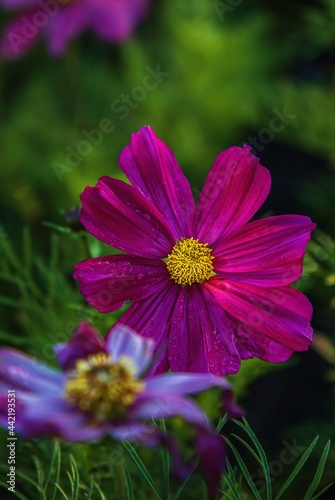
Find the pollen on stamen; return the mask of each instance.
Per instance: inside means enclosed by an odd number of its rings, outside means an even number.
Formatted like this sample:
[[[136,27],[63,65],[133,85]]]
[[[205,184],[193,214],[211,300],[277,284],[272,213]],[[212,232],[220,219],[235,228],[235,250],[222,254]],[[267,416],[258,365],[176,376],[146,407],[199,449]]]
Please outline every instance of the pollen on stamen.
[[[208,247],[208,243],[200,243],[198,239],[190,238],[182,238],[173,248],[166,261],[166,265],[172,279],[177,283],[183,286],[186,285],[191,285],[194,283],[202,283],[215,275],[213,263],[214,257],[211,255],[212,249]]]

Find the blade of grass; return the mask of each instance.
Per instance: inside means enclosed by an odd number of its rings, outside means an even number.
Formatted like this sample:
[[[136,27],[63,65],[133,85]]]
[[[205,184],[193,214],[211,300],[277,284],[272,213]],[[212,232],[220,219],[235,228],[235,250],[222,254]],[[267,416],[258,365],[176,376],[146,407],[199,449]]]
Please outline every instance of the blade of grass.
[[[268,461],[264,450],[262,446],[254,432],[253,432],[246,419],[242,417],[243,423],[237,420],[234,420],[235,423],[245,431],[250,438],[255,447],[258,452],[261,461],[261,465],[266,483],[266,491],[267,499],[270,500],[272,499],[272,482],[269,467]]]
[[[170,484],[169,486],[170,466],[170,461],[169,452],[167,448],[163,446],[161,452],[162,457],[163,479],[163,498],[164,500],[168,500],[169,492]],[[166,433],[166,428],[165,421],[161,418],[160,424],[160,428],[165,435]]]
[[[56,485],[59,480],[60,469],[61,463],[61,454],[59,442],[55,440],[54,444],[50,466],[46,482],[44,487],[46,493],[50,482],[50,491],[48,494],[48,500],[54,500],[56,493]]]
[[[73,494],[72,492],[73,499],[71,500],[77,500],[78,496],[79,488],[79,474],[78,469],[74,458],[71,454],[70,457],[70,462],[72,475],[73,481]]]
[[[331,483],[322,489],[317,495],[313,496],[312,500],[316,500],[322,496],[323,494],[324,493],[335,484],[335,481]]]
[[[64,491],[61,487],[61,486],[57,484],[55,485],[58,491],[62,494],[65,499],[66,500],[68,500],[68,497]]]
[[[312,482],[309,487],[305,495],[303,500],[311,500],[312,497],[319,485],[323,472],[326,461],[328,456],[330,445],[330,441],[328,441],[324,449],[322,454],[318,465]]]
[[[232,450],[238,463],[243,475],[245,478],[252,492],[257,500],[262,500],[250,475],[245,463],[242,458],[241,456],[235,447],[230,441],[227,437],[225,440],[228,444],[229,446]]]
[[[282,495],[290,485],[298,474],[309,457],[317,442],[320,436],[316,436],[312,442],[306,450],[289,476],[277,494],[274,500],[279,500]]]
[[[18,491],[14,489],[13,494],[22,500],[29,500],[29,499]],[[3,486],[6,490],[8,489],[8,485],[5,483],[1,481],[0,482],[0,486]]]
[[[135,450],[133,446],[129,443],[127,442],[123,442],[123,444],[126,449],[138,467],[144,479],[145,479],[157,496],[158,500],[162,500],[162,499],[161,495],[154,482],[146,467]]]
[[[99,483],[94,482],[94,485],[99,494],[100,495],[100,500],[107,500],[104,494],[100,488],[101,487],[97,484]],[[99,500],[99,499],[95,499],[98,500]]]
[[[199,459],[196,459],[192,468],[190,472],[187,476],[183,482],[179,487],[177,491],[173,497],[173,500],[177,500],[184,489],[187,483],[192,476],[199,464]]]

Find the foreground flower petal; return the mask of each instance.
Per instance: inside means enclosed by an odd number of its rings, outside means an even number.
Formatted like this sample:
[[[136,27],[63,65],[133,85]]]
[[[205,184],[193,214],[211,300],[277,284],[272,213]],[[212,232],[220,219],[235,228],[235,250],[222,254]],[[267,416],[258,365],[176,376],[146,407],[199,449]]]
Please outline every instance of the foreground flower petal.
[[[208,242],[209,246],[215,245],[221,241],[248,222],[262,205],[269,193],[271,180],[268,170],[261,166],[258,159],[250,153],[250,147],[246,146],[242,148],[232,147],[220,154],[215,161],[202,190],[197,204],[194,219],[195,237],[202,241]]]
[[[56,351],[66,372],[62,374],[48,368],[27,356],[10,349],[0,349],[0,426],[8,426],[8,390],[15,391],[16,420],[15,431],[27,438],[56,437],[71,441],[87,441],[100,438],[107,434],[119,440],[135,440],[151,446],[167,446],[173,456],[174,463],[178,463],[177,447],[173,439],[152,425],[152,419],[180,416],[195,428],[196,435],[196,447],[211,493],[216,493],[224,465],[225,455],[222,438],[217,435],[203,412],[186,394],[217,386],[223,390],[223,399],[231,400],[231,389],[228,382],[208,374],[194,375],[191,388],[191,374],[158,376],[159,384],[155,383],[155,378],[139,377],[153,360],[153,341],[140,336],[126,326],[117,324],[110,331],[106,341],[101,341],[91,325],[82,322],[67,345],[56,346]],[[75,346],[85,357],[75,359]],[[209,460],[209,452],[216,457]],[[81,348],[78,343],[80,339],[84,342]],[[26,379],[23,383],[21,374]]]
[[[82,202],[81,221],[85,228],[102,241],[130,254],[149,258],[158,257],[162,258],[170,251],[174,243],[174,239],[164,219],[154,206],[133,187],[119,180],[102,177],[95,188],[86,188],[81,197]]]
[[[240,358],[234,343],[234,334],[230,322],[219,303],[206,290],[199,287],[193,286],[183,288],[179,295],[172,317],[170,331],[169,349],[168,353],[170,366],[173,371],[208,372],[218,375],[238,372],[240,365]]]
[[[147,259],[125,255],[113,255],[115,256],[101,257],[81,262],[74,267],[75,271],[74,278],[78,280],[81,293],[85,296],[87,301],[94,307],[101,312],[109,312],[121,308],[126,300],[136,302],[144,299],[163,290],[169,282],[169,275],[165,263],[157,259]],[[128,294],[131,288],[131,295]]]
[[[302,275],[302,262],[305,252],[306,246],[310,239],[310,233],[316,227],[308,217],[296,215],[284,215],[267,218],[252,222],[241,229],[231,238],[215,248],[215,267],[218,274],[225,279],[237,281],[263,287],[274,287],[290,285]]]
[[[269,192],[271,181],[269,173],[250,152],[250,146],[228,148],[216,158],[194,210],[189,186],[169,148],[146,126],[132,136],[131,143],[120,154],[120,166],[134,187],[119,187],[119,181],[104,177],[95,188],[87,188],[82,196],[83,205],[81,215],[82,223],[92,234],[127,254],[124,258],[138,256],[147,259],[148,267],[141,278],[128,283],[102,307],[98,302],[99,286],[105,287],[111,277],[110,269],[103,267],[86,272],[91,261],[78,264],[75,276],[79,280],[82,293],[89,302],[101,311],[111,310],[127,300],[135,302],[118,321],[137,330],[142,336],[154,338],[156,359],[150,373],[160,373],[168,370],[208,372],[218,375],[237,372],[241,361],[255,356],[267,361],[280,362],[287,359],[296,351],[303,351],[309,347],[312,339],[310,302],[289,286],[301,277],[303,258],[310,235],[315,226],[308,217],[297,215],[283,215],[249,222],[263,203]],[[113,272],[116,282],[122,272],[116,268]],[[152,280],[143,277],[150,275],[150,266],[152,271]],[[150,222],[149,226],[142,223],[145,218]],[[164,265],[167,272],[164,282]]]
[[[310,303],[302,293],[295,289],[289,287],[268,289],[255,287],[249,285],[213,279],[212,283],[205,284],[221,305],[235,321],[243,324],[269,339],[273,340],[294,351],[302,351],[307,349],[311,343],[312,331],[309,322],[311,318],[312,310]]]
[[[194,202],[189,183],[182,172],[172,151],[156,136],[151,128],[147,126],[142,128],[140,132],[133,134],[131,138],[131,144],[122,151],[119,157],[119,165],[132,184],[138,188],[142,194],[154,204],[165,217],[173,230],[174,236],[178,239],[189,235],[191,218],[194,211]]]
[[[179,294],[178,288],[170,283],[167,288],[159,294],[155,295],[150,301],[144,301],[133,304],[123,315],[117,324],[124,324],[134,329],[144,337],[153,339],[155,343],[155,356],[157,356],[151,370],[155,373],[167,372],[169,365],[168,356],[167,358],[168,348],[169,330],[173,313],[176,305]]]

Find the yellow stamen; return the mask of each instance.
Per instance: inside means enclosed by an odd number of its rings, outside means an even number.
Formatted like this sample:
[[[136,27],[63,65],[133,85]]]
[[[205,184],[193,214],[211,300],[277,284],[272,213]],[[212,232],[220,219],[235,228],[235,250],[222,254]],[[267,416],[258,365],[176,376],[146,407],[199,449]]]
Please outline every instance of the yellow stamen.
[[[199,243],[198,239],[190,238],[182,238],[173,248],[167,259],[166,265],[172,279],[177,283],[181,285],[191,285],[194,283],[202,283],[215,275],[213,264],[214,256],[211,255],[212,249],[208,247],[208,243]]]
[[[127,406],[131,405],[142,390],[144,386],[143,382],[134,378],[134,368],[129,358],[120,358],[118,362],[113,363],[110,356],[106,352],[101,352],[90,356],[88,358],[77,361],[74,372],[71,373],[65,385],[65,396],[68,402],[76,405],[83,411],[89,413],[99,422],[121,417],[124,413]]]

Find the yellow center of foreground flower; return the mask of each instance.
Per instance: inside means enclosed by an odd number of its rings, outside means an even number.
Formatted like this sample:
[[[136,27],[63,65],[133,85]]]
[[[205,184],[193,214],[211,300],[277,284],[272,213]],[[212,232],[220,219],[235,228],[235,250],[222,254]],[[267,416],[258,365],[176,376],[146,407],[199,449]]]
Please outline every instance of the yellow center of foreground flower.
[[[182,238],[180,242],[176,243],[171,252],[168,256],[166,264],[172,279],[177,283],[181,285],[191,285],[194,283],[202,283],[215,275],[213,264],[214,256],[211,255],[212,249],[208,248],[208,244],[199,243],[198,239],[190,238]]]
[[[76,405],[83,411],[91,414],[100,422],[115,418],[122,417],[127,406],[131,405],[142,390],[144,386],[143,382],[134,378],[134,370],[130,358],[120,358],[118,362],[113,363],[110,356],[107,353],[101,352],[87,358],[77,361],[74,372],[70,374],[65,386],[65,395],[68,402]]]

